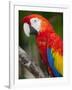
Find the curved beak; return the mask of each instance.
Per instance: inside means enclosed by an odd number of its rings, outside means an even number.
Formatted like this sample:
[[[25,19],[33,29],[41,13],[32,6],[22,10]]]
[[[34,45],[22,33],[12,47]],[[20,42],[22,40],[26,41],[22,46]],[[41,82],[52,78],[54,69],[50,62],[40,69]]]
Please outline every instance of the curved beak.
[[[37,29],[36,31],[32,26],[27,23],[24,23],[23,28],[26,35],[27,36],[29,37],[31,35],[37,35],[38,31],[37,33]]]

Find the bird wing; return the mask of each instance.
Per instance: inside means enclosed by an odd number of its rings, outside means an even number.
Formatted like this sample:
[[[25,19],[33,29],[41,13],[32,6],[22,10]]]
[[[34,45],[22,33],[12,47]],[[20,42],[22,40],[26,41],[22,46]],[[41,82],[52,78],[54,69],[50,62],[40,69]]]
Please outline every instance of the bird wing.
[[[54,76],[59,77],[61,77],[63,74],[63,57],[56,51],[55,51],[51,48],[47,48],[47,56],[48,62],[50,66],[50,68],[51,68],[54,75]]]

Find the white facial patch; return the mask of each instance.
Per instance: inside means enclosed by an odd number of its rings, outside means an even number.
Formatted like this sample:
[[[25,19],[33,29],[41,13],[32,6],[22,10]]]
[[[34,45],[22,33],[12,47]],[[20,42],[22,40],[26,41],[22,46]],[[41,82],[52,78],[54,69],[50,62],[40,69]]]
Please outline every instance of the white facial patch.
[[[29,24],[25,23],[24,22],[23,29],[25,33],[25,35],[29,37],[30,35],[30,29]]]
[[[40,31],[41,21],[40,19],[36,18],[32,18],[30,21],[32,27],[39,32]]]

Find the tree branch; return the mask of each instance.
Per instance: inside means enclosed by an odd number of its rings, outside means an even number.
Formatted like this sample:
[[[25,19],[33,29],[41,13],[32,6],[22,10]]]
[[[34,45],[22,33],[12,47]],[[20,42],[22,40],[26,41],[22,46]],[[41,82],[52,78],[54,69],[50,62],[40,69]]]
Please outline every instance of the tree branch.
[[[20,47],[19,48],[19,63],[21,63],[24,67],[25,68],[31,72],[36,78],[44,78],[46,76],[44,74],[38,65],[36,65],[30,56]]]

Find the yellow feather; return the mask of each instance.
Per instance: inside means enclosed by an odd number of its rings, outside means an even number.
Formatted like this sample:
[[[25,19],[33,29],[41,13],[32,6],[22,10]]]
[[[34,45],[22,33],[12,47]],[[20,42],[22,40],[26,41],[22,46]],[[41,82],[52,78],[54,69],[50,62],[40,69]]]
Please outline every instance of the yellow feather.
[[[52,52],[54,60],[54,65],[58,72],[63,75],[63,56],[62,56],[57,52],[55,52],[52,48]]]

